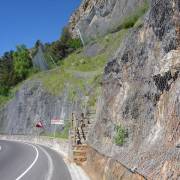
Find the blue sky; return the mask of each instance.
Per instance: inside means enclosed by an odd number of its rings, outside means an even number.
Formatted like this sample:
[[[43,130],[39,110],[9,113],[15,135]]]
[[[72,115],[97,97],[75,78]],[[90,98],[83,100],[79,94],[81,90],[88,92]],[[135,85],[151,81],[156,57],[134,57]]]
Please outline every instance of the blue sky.
[[[79,6],[81,0],[0,0],[0,56],[6,51],[15,49],[16,45],[20,44],[24,44],[28,47],[32,47],[38,38],[43,42],[51,42],[58,39],[60,37],[61,31],[64,25],[66,25],[72,12]]]

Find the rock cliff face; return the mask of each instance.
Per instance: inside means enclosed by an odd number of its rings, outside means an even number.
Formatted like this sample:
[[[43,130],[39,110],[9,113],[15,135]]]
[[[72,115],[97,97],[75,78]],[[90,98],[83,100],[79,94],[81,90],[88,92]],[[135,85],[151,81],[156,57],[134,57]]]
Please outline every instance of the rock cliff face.
[[[54,131],[54,126],[51,126],[50,123],[51,119],[58,118],[62,119],[67,120],[71,119],[71,112],[75,111],[79,112],[81,107],[80,106],[80,98],[76,104],[71,104],[68,98],[67,92],[62,93],[61,96],[54,96],[50,94],[45,90],[40,81],[28,81],[23,84],[21,88],[16,92],[15,96],[0,112],[0,133],[17,134],[37,134],[36,130],[35,125],[38,121],[42,121],[45,128],[45,132],[49,133]]]
[[[130,15],[135,11],[137,7],[141,6],[147,0],[84,0],[79,8],[71,17],[69,23],[69,28],[75,38],[80,33],[85,43],[92,39],[102,36],[112,31],[118,27],[123,21],[125,17]]]
[[[99,99],[98,116],[96,124],[89,135],[89,144],[100,153],[117,160],[130,169],[134,169],[139,173],[150,179],[178,179],[180,176],[180,155],[179,157],[180,130],[180,48],[179,44],[180,0],[167,0],[157,1],[153,0],[151,3],[151,9],[147,15],[143,26],[129,31],[129,35],[117,52],[114,58],[106,64],[103,80],[103,96]],[[120,146],[116,145],[114,139],[116,135],[116,125],[121,125],[126,132],[125,143]]]

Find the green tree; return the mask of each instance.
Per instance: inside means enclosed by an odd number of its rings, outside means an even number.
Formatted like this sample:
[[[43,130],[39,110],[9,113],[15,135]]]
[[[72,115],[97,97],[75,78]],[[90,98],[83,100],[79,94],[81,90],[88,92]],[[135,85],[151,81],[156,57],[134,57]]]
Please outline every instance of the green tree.
[[[71,39],[72,39],[71,35],[69,31],[68,27],[64,27],[61,35],[60,41],[65,44],[67,44],[67,42]]]
[[[82,44],[80,39],[69,39],[67,43],[69,48],[73,48],[71,49],[76,50],[80,48],[81,46],[82,48]]]
[[[13,57],[14,63],[13,62],[14,67],[14,71],[18,79],[21,80],[25,79],[29,73],[32,67],[32,61],[30,57],[30,54],[28,50],[25,45],[19,45],[21,46],[17,46],[17,51],[13,53]]]
[[[10,87],[16,83],[16,80],[14,75],[13,66],[13,51],[8,52],[4,53],[4,54],[0,59],[0,95],[4,95],[7,96],[9,91]]]

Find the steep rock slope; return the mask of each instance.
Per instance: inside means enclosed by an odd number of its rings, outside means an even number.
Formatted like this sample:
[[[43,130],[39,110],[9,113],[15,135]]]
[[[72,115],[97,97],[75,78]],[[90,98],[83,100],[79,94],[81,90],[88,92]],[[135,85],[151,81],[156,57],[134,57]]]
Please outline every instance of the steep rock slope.
[[[132,14],[139,7],[145,2],[148,2],[145,0],[84,0],[81,4],[79,8],[77,10],[71,17],[69,23],[69,28],[72,33],[75,37],[80,33],[85,42],[87,42],[91,39],[98,38],[96,37],[102,36],[110,32],[115,30],[124,20],[124,18]]]
[[[151,9],[146,18],[143,26],[130,31],[131,32],[117,52],[114,58],[106,65],[103,80],[103,94],[98,103],[98,116],[97,121],[89,136],[89,145],[98,152],[115,160],[117,160],[130,169],[132,169],[150,179],[178,179],[180,176],[179,172],[180,152],[179,146],[180,140],[180,73],[179,75],[180,67],[180,38],[179,34],[180,26],[180,2],[177,0],[166,0],[158,1],[152,0],[151,5]],[[123,140],[125,142],[119,146],[115,144],[116,130],[117,125],[120,125],[126,133]]]
[[[47,92],[42,85],[41,81],[29,81],[25,82],[16,93],[14,98],[1,110],[0,117],[0,133],[23,134],[33,134],[37,133],[35,129],[35,124],[41,120],[47,132],[53,132],[53,126],[51,129],[50,120],[56,118],[69,119],[70,114],[75,107],[75,105],[69,103],[67,97],[68,97],[66,91],[60,96],[54,96]]]

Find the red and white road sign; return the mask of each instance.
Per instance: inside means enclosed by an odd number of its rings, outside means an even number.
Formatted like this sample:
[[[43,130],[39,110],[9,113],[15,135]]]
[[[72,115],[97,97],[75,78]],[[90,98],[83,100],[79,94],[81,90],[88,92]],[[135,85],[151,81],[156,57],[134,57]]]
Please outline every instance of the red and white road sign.
[[[44,128],[42,122],[40,120],[36,125],[37,128]]]
[[[55,118],[51,120],[51,125],[64,125],[64,120],[59,119]]]

